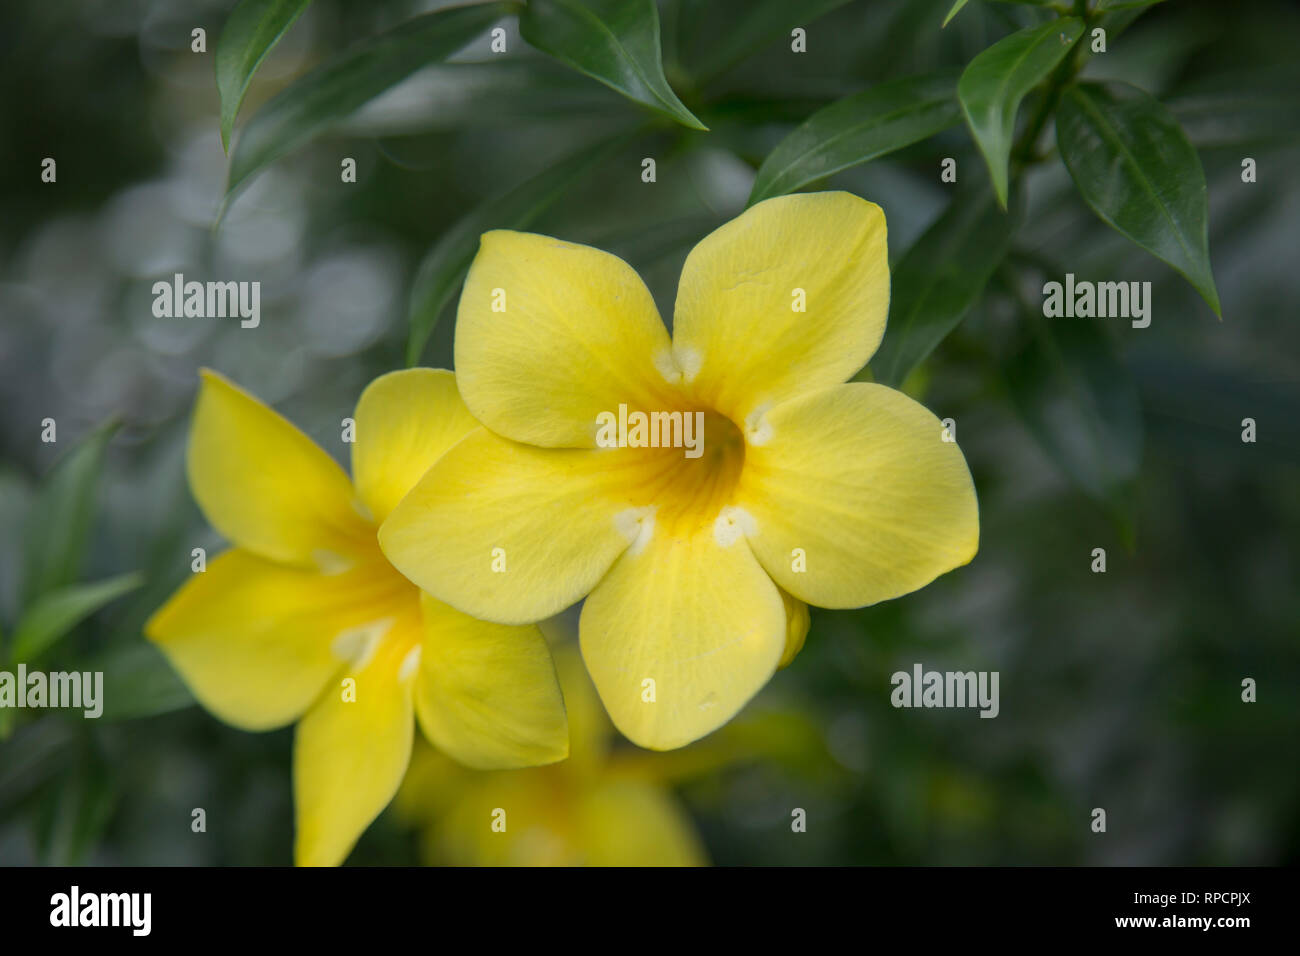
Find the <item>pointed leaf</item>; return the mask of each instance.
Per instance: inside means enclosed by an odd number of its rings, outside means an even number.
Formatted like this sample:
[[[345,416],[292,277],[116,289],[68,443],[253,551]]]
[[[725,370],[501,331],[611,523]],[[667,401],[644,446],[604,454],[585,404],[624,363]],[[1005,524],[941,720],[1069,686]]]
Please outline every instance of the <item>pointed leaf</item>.
[[[0,763],[0,818],[10,819],[14,809],[26,801],[52,778],[69,773],[75,764],[78,741],[84,739],[71,721],[51,720],[35,720],[24,725],[5,742]],[[14,708],[2,708],[0,714],[11,717],[22,712]]]
[[[992,273],[1005,256],[1016,225],[1016,217],[1002,213],[987,187],[974,196],[958,196],[933,225],[917,240],[893,269],[890,314],[884,339],[870,366],[876,381],[896,387],[950,334],[980,297]]]
[[[1099,14],[1110,12],[1151,6],[1165,1],[1163,0],[1097,0],[1094,11]]]
[[[519,19],[521,35],[528,43],[634,100],[692,129],[707,129],[680,101],[666,80],[662,64],[659,16],[654,0],[530,0]]]
[[[152,716],[192,706],[196,702],[183,681],[158,649],[144,639],[115,647],[87,665],[85,669],[104,673],[102,718],[112,721]]]
[[[1008,168],[1019,106],[1025,95],[1048,76],[1072,50],[1084,28],[1083,21],[1072,16],[1028,28],[1004,38],[974,57],[965,69],[958,83],[958,97],[975,141],[987,163],[1000,206],[1006,208],[1008,185]]]
[[[719,35],[706,34],[703,39],[705,54],[693,73],[705,82],[721,74],[740,61],[780,38],[789,43],[792,29],[797,27],[807,29],[812,23],[831,11],[846,4],[850,0],[801,0],[797,4],[786,0],[734,0],[731,4],[724,6],[723,15],[729,22],[726,30]]]
[[[940,27],[946,27],[951,20],[966,6],[968,0],[956,0],[946,15]]]
[[[814,181],[918,142],[960,121],[961,115],[955,96],[955,74],[946,72],[891,81],[845,98],[817,111],[773,149],[758,171],[748,204],[794,191]]]
[[[144,582],[141,575],[132,573],[89,584],[76,584],[49,591],[38,598],[24,614],[16,629],[10,654],[12,661],[30,663],[64,636],[81,621],[117,598],[139,587]]]
[[[266,104],[247,122],[232,154],[226,202],[248,179],[271,163],[302,146],[420,68],[441,61],[456,52],[513,9],[510,3],[496,2],[444,9],[418,16],[357,45],[330,62],[299,79]]]
[[[215,54],[215,74],[221,105],[220,127],[223,148],[228,151],[230,135],[239,109],[254,74],[264,59],[308,6],[312,0],[242,0],[231,13],[218,39]]]
[[[26,607],[39,596],[53,589],[72,583],[78,576],[93,517],[97,479],[102,466],[105,448],[119,425],[110,423],[96,429],[56,463],[50,475],[40,490],[27,522],[28,553],[22,605]]]
[[[1082,197],[1102,220],[1183,274],[1220,318],[1221,308],[1209,261],[1206,181],[1199,157],[1173,116],[1148,93],[1118,82],[1110,85],[1080,84],[1065,91],[1057,117],[1057,140],[1061,155]]]
[[[117,799],[112,771],[102,755],[87,745],[79,747],[70,771],[61,777],[39,801],[33,830],[41,864],[47,866],[72,866],[84,863],[85,858],[101,837],[111,818]]]

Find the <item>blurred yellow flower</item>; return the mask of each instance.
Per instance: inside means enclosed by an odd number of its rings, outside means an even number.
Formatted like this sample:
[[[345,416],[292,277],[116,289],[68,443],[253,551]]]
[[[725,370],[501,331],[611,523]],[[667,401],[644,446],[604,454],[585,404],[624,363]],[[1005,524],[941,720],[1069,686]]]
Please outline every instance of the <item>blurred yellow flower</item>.
[[[412,485],[446,450],[479,427],[461,403],[452,372],[416,368],[381,376],[364,391],[353,417],[352,481],[323,450],[271,409],[214,372],[204,371],[188,447],[187,470],[193,494],[210,523],[235,546],[206,564],[147,622],[146,633],[168,657],[201,703],[219,718],[245,730],[265,730],[297,721],[293,773],[297,827],[294,859],[301,865],[337,865],[394,795],[409,764],[415,719],[431,742],[459,762],[485,768],[530,766],[564,759],[568,749],[567,721],[549,650],[538,629],[480,622],[422,593],[389,565],[378,548],[375,530]]]
[[[461,769],[426,746],[418,747],[395,803],[396,812],[421,828],[421,854],[427,864],[500,865],[686,866],[706,864],[707,857],[691,822],[666,782],[683,766],[667,756],[613,753],[612,731],[574,649],[557,649],[556,659],[568,709],[572,746],[568,761],[536,769],[483,773]],[[689,770],[714,769],[720,761],[710,754]]]
[[[705,238],[687,257],[678,291],[671,339],[643,282],[625,262],[598,250],[537,235],[495,230],[484,235],[461,296],[454,349],[458,380],[467,408],[486,426],[449,451],[380,527],[380,544],[394,565],[424,589],[465,612],[507,624],[541,620],[586,597],[580,623],[582,657],[617,729],[642,747],[679,747],[724,725],[797,651],[806,631],[806,603],[833,608],[859,607],[906,594],[974,557],[979,539],[975,490],[963,456],[933,415],[898,390],[846,380],[869,360],[883,336],[889,299],[885,220],[880,207],[843,192],[786,196],[759,203]],[[691,448],[684,430],[697,421],[702,446]],[[500,557],[503,573],[483,574],[490,552]],[[658,441],[647,442],[645,421],[658,421]],[[607,447],[617,421],[620,447]]]

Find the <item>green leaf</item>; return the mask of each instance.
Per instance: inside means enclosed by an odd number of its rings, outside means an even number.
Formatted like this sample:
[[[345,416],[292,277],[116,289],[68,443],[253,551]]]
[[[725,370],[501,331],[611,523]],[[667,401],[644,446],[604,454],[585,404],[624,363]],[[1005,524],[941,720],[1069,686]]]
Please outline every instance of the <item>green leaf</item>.
[[[948,208],[912,246],[893,269],[890,315],[882,345],[870,363],[876,381],[896,387],[954,330],[971,307],[979,300],[991,275],[1006,254],[1018,219],[999,210],[990,191],[984,189],[976,196],[956,197]]]
[[[361,43],[296,81],[261,108],[245,126],[232,154],[226,203],[248,179],[274,161],[300,147],[358,110],[361,106],[424,66],[441,61],[459,50],[514,8],[507,2],[496,2],[443,9],[416,17]]]
[[[223,148],[228,151],[230,135],[239,109],[254,74],[264,59],[308,6],[312,0],[242,0],[231,13],[218,39],[215,54],[215,73],[221,108],[220,126]]]
[[[69,773],[75,763],[76,745],[81,735],[72,722],[55,719],[38,719],[25,724],[4,743],[0,763],[0,819],[7,819],[14,810],[49,780],[57,775]],[[19,712],[15,708],[0,709],[0,715],[13,715]],[[29,714],[42,712],[24,711]]]
[[[518,18],[522,37],[531,45],[597,80],[629,98],[694,130],[708,129],[683,105],[667,82],[662,65],[658,11],[654,0],[531,0]]]
[[[599,146],[583,148],[507,193],[478,207],[453,225],[429,250],[422,261],[413,284],[408,317],[410,327],[406,355],[407,366],[416,365],[443,311],[461,284],[477,251],[481,234],[492,229],[524,229],[585,174],[625,145],[632,137],[624,133]]]
[[[110,820],[117,801],[112,772],[102,755],[87,746],[81,746],[70,771],[55,782],[50,792],[43,794],[37,808],[35,832],[41,864],[47,866],[70,866],[82,863],[86,855],[101,837]]]
[[[64,636],[79,623],[97,610],[119,597],[139,587],[143,582],[143,577],[136,572],[89,584],[76,584],[49,591],[37,598],[20,620],[14,635],[10,655],[10,660],[30,663]]]
[[[707,34],[704,39],[708,52],[696,71],[702,82],[710,80],[764,46],[781,37],[789,42],[791,30],[796,27],[806,28],[814,21],[833,10],[845,4],[850,0],[801,0],[797,4],[786,0],[743,0],[729,19],[728,28],[720,35]]]
[[[1279,82],[1263,89],[1236,85],[1220,90],[1185,93],[1166,102],[1166,106],[1179,124],[1190,142],[1199,150],[1253,147],[1291,142],[1294,137],[1293,130],[1300,127],[1300,100],[1285,91],[1295,86],[1296,78],[1279,78]]]
[[[1083,31],[1083,20],[1068,17],[1031,27],[1004,38],[974,57],[964,70],[958,83],[958,97],[975,141],[988,165],[999,204],[1006,208],[1008,186],[1008,169],[1018,109],[1025,95],[1047,77],[1071,51]]]
[[[1047,453],[1079,488],[1095,499],[1118,509],[1122,485],[1137,474],[1142,448],[1142,424],[1137,390],[1127,369],[1118,359],[1107,337],[1094,319],[1047,319],[1031,311],[1026,316],[1033,333],[1026,346],[1005,365],[1006,382],[1014,407]]]
[[[1173,116],[1150,95],[1126,84],[1081,84],[1066,90],[1057,117],[1057,142],[1063,160],[1084,200],[1106,223],[1176,269],[1192,284],[1218,316],[1222,312],[1209,261],[1206,182],[1199,157]]]
[[[1121,10],[1148,7],[1163,2],[1165,0],[1096,0],[1094,13],[1100,14]]]
[[[133,719],[166,713],[192,706],[195,702],[194,697],[160,651],[150,644],[142,640],[120,646],[106,653],[85,668],[104,673],[103,700],[103,718],[109,720]]]
[[[22,604],[24,608],[47,591],[73,583],[78,577],[93,517],[97,479],[102,466],[105,449],[119,425],[113,422],[99,427],[79,443],[57,463],[39,492],[27,522],[28,553]]]
[[[966,6],[968,0],[956,0],[945,17],[940,28],[946,27],[951,20]]]
[[[760,166],[748,204],[795,191],[809,183],[923,140],[960,121],[961,114],[955,98],[955,73],[944,73],[894,80],[846,97],[816,112],[778,144]]]

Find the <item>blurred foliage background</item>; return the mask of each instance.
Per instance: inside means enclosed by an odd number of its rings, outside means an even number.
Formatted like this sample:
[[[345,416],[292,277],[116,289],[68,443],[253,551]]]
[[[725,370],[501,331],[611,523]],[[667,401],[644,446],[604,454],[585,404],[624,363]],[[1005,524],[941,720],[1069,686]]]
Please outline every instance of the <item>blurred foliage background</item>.
[[[290,730],[252,736],[224,726],[200,709],[141,634],[142,622],[189,573],[191,547],[221,548],[187,493],[182,454],[198,366],[213,366],[278,408],[342,460],[338,425],[371,377],[406,363],[411,314],[433,332],[413,353],[422,364],[450,366],[456,288],[429,288],[458,231],[471,237],[507,210],[536,212],[528,228],[613,251],[639,269],[667,318],[689,247],[744,207],[765,156],[818,108],[900,76],[959,69],[999,39],[1057,15],[1042,5],[972,1],[941,30],[951,0],[818,2],[664,0],[659,6],[666,78],[707,133],[655,116],[526,44],[506,15],[507,54],[493,55],[484,34],[251,178],[213,230],[227,184],[212,53],[232,3],[196,0],[8,2],[0,23],[0,666],[105,671],[107,711],[99,721],[65,711],[0,713],[0,864],[287,864],[291,855]],[[1280,0],[1233,4],[1174,0],[1111,14],[1107,53],[1084,56],[1082,78],[1131,82],[1164,102],[1198,152],[1209,187],[1210,247],[1223,321],[1179,275],[1098,220],[1055,157],[1012,165],[1013,238],[962,322],[908,378],[906,388],[941,417],[954,419],[981,498],[982,544],[975,562],[911,596],[858,612],[817,612],[803,653],[729,727],[680,754],[652,755],[612,739],[600,759],[648,785],[645,813],[607,821],[572,841],[625,839],[634,860],[652,835],[676,828],[683,854],[722,864],[1270,864],[1300,859],[1300,553],[1300,269],[1298,9]],[[987,196],[989,172],[960,121],[923,141],[811,184],[850,190],[885,207],[895,264],[959,197]],[[437,3],[316,0],[259,68],[235,129],[309,68]],[[449,843],[429,808],[458,806],[482,783],[422,752],[402,797],[360,840],[352,863],[475,862],[474,847]],[[1041,283],[1070,271],[1082,278],[1153,282],[1153,323],[1143,330],[1116,319],[1041,319]],[[178,271],[190,278],[261,280],[262,328],[242,331],[235,320],[154,318],[151,284]],[[889,676],[918,662],[936,670],[999,670],[1002,713],[891,708]],[[579,768],[561,784],[537,783],[573,817],[596,814],[588,782],[615,772]],[[572,614],[547,626],[558,646],[573,642]],[[957,158],[958,184],[940,182],[942,158]],[[1091,808],[1107,809],[1108,832],[1090,832]],[[340,182],[341,158],[357,159],[357,183]],[[807,53],[791,52],[790,28],[807,29]],[[1040,88],[1025,101],[1022,126],[1048,95]],[[1258,680],[1258,703],[1241,703],[1244,677]],[[792,808],[807,810],[807,833],[791,833]],[[1258,442],[1241,442],[1242,418],[1258,421]],[[1258,182],[1242,183],[1242,158],[1257,160]],[[39,178],[45,156],[57,158],[57,183]],[[1106,574],[1089,570],[1096,547],[1108,551]],[[642,182],[642,157],[656,158],[656,183]],[[207,53],[191,51],[193,28],[207,30]],[[191,811],[205,808],[207,833],[191,832]],[[57,421],[57,443],[40,441],[45,418]]]

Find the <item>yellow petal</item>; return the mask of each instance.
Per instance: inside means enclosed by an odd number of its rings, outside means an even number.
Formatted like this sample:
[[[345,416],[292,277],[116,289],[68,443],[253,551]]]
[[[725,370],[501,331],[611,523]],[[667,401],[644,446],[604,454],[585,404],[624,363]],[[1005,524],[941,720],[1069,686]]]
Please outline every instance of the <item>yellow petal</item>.
[[[552,652],[564,695],[569,727],[570,758],[560,767],[580,782],[589,781],[597,776],[606,762],[612,743],[613,729],[583,663],[576,641],[553,647]]]
[[[311,567],[337,569],[373,539],[373,529],[356,509],[351,484],[343,471],[327,454],[279,414],[220,375],[204,369],[188,447],[187,469],[192,492],[211,525],[235,544],[269,559]]]
[[[433,748],[426,740],[415,737],[409,766],[392,804],[394,812],[404,821],[421,827],[437,825],[448,817],[454,804],[481,774],[477,771],[469,770]]]
[[[618,524],[630,505],[616,493],[630,459],[619,455],[620,449],[541,449],[508,441],[484,429],[467,436],[438,462],[394,510],[378,533],[382,549],[393,565],[425,591],[467,614],[509,625],[540,621],[575,603],[587,594],[628,544],[636,522],[629,518]]]
[[[202,704],[222,720],[244,729],[259,730],[283,725],[297,718],[309,707],[331,676],[345,665],[336,649],[351,635],[392,616],[393,585],[410,586],[390,570],[382,575],[365,568],[331,576],[270,562],[238,548],[211,559],[205,572],[194,574],[145,625],[146,635],[160,647]]]
[[[550,770],[481,774],[461,782],[449,801],[446,793],[429,795],[445,802],[443,812],[429,821],[422,844],[426,862],[437,864],[495,866],[663,866],[700,865],[708,861],[693,826],[670,792],[656,784],[630,780],[594,780],[575,785]],[[427,790],[440,789],[434,783]]]
[[[810,626],[810,616],[807,604],[795,598],[783,589],[779,589],[786,614],[786,644],[777,669],[786,668],[803,648]]]
[[[357,492],[377,523],[381,523],[401,499],[439,457],[478,425],[459,397],[453,372],[439,369],[417,368],[388,373],[374,380],[362,394],[354,414],[356,433],[352,449],[352,470]]]
[[[547,447],[593,447],[600,412],[617,412],[621,402],[642,410],[669,408],[664,375],[655,365],[670,368],[670,340],[649,291],[634,270],[619,258],[592,248],[539,235],[506,231],[485,232],[460,298],[455,343],[455,365],[462,397],[473,414],[491,430],[519,441]]]
[[[585,864],[592,866],[701,866],[707,864],[707,856],[691,822],[679,804],[666,789],[633,781],[610,781],[584,793],[578,814],[580,843]]]
[[[435,746],[464,765],[478,769],[507,769],[552,763],[568,756],[569,738],[563,697],[547,645],[537,626],[511,626],[488,623],[463,614],[425,594],[422,598],[424,633],[415,705],[423,732]]]
[[[549,769],[475,774],[441,817],[432,823],[422,841],[423,856],[429,863],[459,866],[570,866],[582,864],[581,847],[577,839],[576,801],[574,793]]]
[[[808,604],[834,608],[860,607],[906,594],[972,559],[978,547],[978,511],[974,485],[958,445],[943,440],[944,428],[935,416],[902,393],[877,384],[851,383],[805,395],[771,409],[764,418],[765,443],[748,448],[739,492],[740,506],[753,517],[748,540],[763,566],[781,587]]]
[[[602,701],[616,727],[633,742],[656,751],[676,748],[702,737],[728,721],[772,676],[785,646],[786,617],[779,593],[740,535],[707,525],[682,538],[658,529],[643,547],[626,552],[587,599],[580,619],[580,641],[583,656]]]
[[[362,833],[393,798],[406,771],[412,747],[414,719],[412,702],[420,622],[413,616],[398,623],[380,642],[368,660],[332,683],[298,725],[295,738],[293,765],[297,831],[295,849],[295,863],[304,866],[334,866],[343,862]],[[349,690],[354,691],[355,700],[344,699]],[[355,687],[343,686],[351,679]]]
[[[692,250],[684,265],[676,301],[673,334],[673,352],[698,400],[740,423],[759,410],[807,389],[843,382],[868,361],[882,338],[890,300],[885,218],[879,206],[842,191],[783,196],[763,201],[711,233]]]

